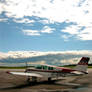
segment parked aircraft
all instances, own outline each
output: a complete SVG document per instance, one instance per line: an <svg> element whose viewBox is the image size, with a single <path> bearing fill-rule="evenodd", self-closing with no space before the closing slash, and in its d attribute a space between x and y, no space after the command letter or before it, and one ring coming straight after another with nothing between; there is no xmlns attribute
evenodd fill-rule
<svg viewBox="0 0 92 92"><path fill-rule="evenodd" d="M55 66L51 65L39 65L34 68L28 68L24 71L26 72L13 72L9 71L7 72L8 74L19 75L24 76L28 76L27 81L30 81L30 77L32 77L32 81L37 81L38 76L40 78L44 78L42 77L46 78L44 77L48 78L48 81L51 81L53 79L51 78L56 78L70 76L81 75L89 73L87 72L88 62L90 59L89 57L82 57L78 64L72 69L73 68L68 68Z"/></svg>

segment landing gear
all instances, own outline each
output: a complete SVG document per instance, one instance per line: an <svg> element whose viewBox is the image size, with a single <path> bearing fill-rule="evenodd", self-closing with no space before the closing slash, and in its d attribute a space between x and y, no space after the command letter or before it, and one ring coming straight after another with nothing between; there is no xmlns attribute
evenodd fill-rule
<svg viewBox="0 0 92 92"><path fill-rule="evenodd" d="M32 77L31 79L28 75L27 81L28 83L33 82L31 83L35 82L33 83L37 82L37 77Z"/></svg>
<svg viewBox="0 0 92 92"><path fill-rule="evenodd" d="M32 77L32 82L37 82L37 77Z"/></svg>
<svg viewBox="0 0 92 92"><path fill-rule="evenodd" d="M49 76L48 81L51 81L51 77L50 78Z"/></svg>
<svg viewBox="0 0 92 92"><path fill-rule="evenodd" d="M30 81L30 77L28 76L27 81L29 84Z"/></svg>

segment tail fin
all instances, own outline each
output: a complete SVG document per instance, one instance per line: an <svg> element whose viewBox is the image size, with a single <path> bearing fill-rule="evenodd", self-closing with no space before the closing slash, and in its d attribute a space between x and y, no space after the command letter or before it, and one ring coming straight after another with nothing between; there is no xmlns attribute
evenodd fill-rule
<svg viewBox="0 0 92 92"><path fill-rule="evenodd" d="M78 64L74 69L78 71L80 71L86 73L87 73L88 61L91 59L88 57L82 57Z"/></svg>

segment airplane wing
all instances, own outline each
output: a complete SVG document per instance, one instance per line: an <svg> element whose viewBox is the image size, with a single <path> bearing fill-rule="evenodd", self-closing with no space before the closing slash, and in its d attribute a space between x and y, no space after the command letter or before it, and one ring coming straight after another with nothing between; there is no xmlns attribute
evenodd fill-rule
<svg viewBox="0 0 92 92"><path fill-rule="evenodd" d="M18 75L24 76L37 77L43 77L43 76L39 74L33 73L21 72L8 72L10 71L6 72L9 74Z"/></svg>
<svg viewBox="0 0 92 92"><path fill-rule="evenodd" d="M72 71L74 72L70 72L76 75L81 75L85 73L78 71Z"/></svg>

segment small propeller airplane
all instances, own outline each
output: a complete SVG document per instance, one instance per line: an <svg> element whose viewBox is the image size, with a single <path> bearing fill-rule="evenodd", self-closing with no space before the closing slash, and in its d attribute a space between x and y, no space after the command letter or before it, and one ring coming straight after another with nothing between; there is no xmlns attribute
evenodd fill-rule
<svg viewBox="0 0 92 92"><path fill-rule="evenodd" d="M79 75L88 74L87 69L88 65L88 61L91 59L88 57L82 57L78 64L72 69L70 68L61 67L50 65L39 65L34 68L28 68L23 72L13 72L7 71L8 74L19 75L23 76L27 76L28 78L27 79L28 83L30 81L30 77L31 77L33 82L36 82L37 80L37 78L44 78L42 77L47 78L48 78L48 81L51 81L53 77L54 78L58 78L61 77L72 76Z"/></svg>

